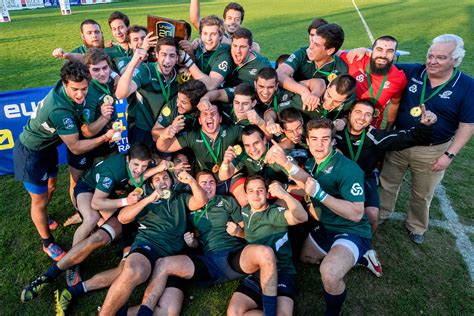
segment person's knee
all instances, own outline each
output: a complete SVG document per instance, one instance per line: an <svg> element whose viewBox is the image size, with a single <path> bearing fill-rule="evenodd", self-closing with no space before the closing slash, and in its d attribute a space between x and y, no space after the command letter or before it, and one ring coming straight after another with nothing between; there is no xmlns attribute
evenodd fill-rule
<svg viewBox="0 0 474 316"><path fill-rule="evenodd" d="M231 302L227 308L227 316L233 316L242 315L246 312L243 306L239 304L234 304L236 303Z"/></svg>
<svg viewBox="0 0 474 316"><path fill-rule="evenodd" d="M267 246L259 246L258 250L259 264L262 267L271 267L275 265L276 263L276 257L274 253L273 249Z"/></svg>
<svg viewBox="0 0 474 316"><path fill-rule="evenodd" d="M91 235L87 240L88 245L92 246L96 248L102 247L108 244L111 240L111 238L108 233L101 229L99 229Z"/></svg>
<svg viewBox="0 0 474 316"><path fill-rule="evenodd" d="M329 289L337 287L338 282L342 279L333 265L327 263L324 260L320 266L320 269L321 279L325 287Z"/></svg>

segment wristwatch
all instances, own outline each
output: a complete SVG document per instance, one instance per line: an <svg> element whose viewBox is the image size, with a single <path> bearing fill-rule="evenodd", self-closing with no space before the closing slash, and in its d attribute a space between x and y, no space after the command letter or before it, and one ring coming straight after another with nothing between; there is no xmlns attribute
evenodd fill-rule
<svg viewBox="0 0 474 316"><path fill-rule="evenodd" d="M447 151L444 153L449 159L453 159L456 155Z"/></svg>

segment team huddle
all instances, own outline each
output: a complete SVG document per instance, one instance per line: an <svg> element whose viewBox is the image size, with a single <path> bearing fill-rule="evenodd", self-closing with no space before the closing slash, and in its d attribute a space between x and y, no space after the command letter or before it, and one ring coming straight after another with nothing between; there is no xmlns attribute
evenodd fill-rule
<svg viewBox="0 0 474 316"><path fill-rule="evenodd" d="M227 314L293 315L298 261L319 265L327 315L340 315L347 293L344 277L355 265L362 265L378 277L383 276L382 266L372 245L372 236L392 214L405 173L410 170L411 193L406 222L408 238L418 245L424 242L432 196L447 167L474 133L474 106L469 97L474 91L473 79L458 69L465 54L462 37L446 33L433 39L424 64L396 64L398 40L389 35L377 38L370 49L360 48L341 51L345 36L342 26L317 17L308 25L309 43L303 48L286 47L274 65L264 56L251 31L241 26L245 10L237 3L228 3L221 19L216 15L200 17L199 0L191 0L185 40L157 36L142 26L132 25L125 13L113 12L108 20L114 39L105 42L100 24L92 19L82 21L80 28L83 44L70 52L58 47L51 55L64 61L58 82L39 105L25 127L14 147L15 177L23 183L31 198L31 218L42 240L43 250L55 263L22 290L22 302L34 300L43 288L65 272L68 287L55 292L55 314L64 316L71 301L90 291L108 288L99 315L180 315L186 289L189 284L212 285L238 279L240 283L228 301ZM77 213L70 219L78 223L69 252L62 249L51 235L57 224L46 212L55 189L58 170L57 145L66 144L70 176L70 199ZM117 267L82 281L79 265L95 250L117 241L123 249L123 258L117 258ZM119 154L117 144L124 129L115 107L115 100L127 99L128 152ZM127 301L136 286L148 282L140 306L129 307ZM199 36L191 41L192 25L199 31Z"/></svg>

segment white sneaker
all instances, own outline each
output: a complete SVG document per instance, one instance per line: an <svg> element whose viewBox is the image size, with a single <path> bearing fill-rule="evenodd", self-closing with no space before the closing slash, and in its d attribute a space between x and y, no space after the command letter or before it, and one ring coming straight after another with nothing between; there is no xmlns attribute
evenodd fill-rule
<svg viewBox="0 0 474 316"><path fill-rule="evenodd" d="M367 261L368 262L366 267L373 273L378 277L382 277L383 273L381 264L378 258L376 251L372 249L369 249L363 256Z"/></svg>

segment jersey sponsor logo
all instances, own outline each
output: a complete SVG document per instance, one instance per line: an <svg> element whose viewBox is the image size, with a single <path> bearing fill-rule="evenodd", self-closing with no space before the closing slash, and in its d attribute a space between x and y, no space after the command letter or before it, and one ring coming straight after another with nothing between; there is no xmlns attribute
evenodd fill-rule
<svg viewBox="0 0 474 316"><path fill-rule="evenodd" d="M223 201L221 201L215 206L220 207L224 206L223 205Z"/></svg>
<svg viewBox="0 0 474 316"><path fill-rule="evenodd" d="M411 78L411 82L412 81L418 84L423 85L423 82L414 78Z"/></svg>
<svg viewBox="0 0 474 316"><path fill-rule="evenodd" d="M418 85L414 84L410 86L409 89L410 92L415 93L417 92L417 86Z"/></svg>
<svg viewBox="0 0 474 316"><path fill-rule="evenodd" d="M160 114L157 120L160 124L163 120L163 116Z"/></svg>
<svg viewBox="0 0 474 316"><path fill-rule="evenodd" d="M112 183L112 179L111 179L107 177L105 177L102 182L102 184L105 188L109 189L111 187Z"/></svg>
<svg viewBox="0 0 474 316"><path fill-rule="evenodd" d="M118 62L117 67L118 68L121 73L123 69L126 64L127 63L123 60L122 60Z"/></svg>
<svg viewBox="0 0 474 316"><path fill-rule="evenodd" d="M56 130L48 125L47 122L44 122L40 125L47 131L48 131L53 134L57 131Z"/></svg>
<svg viewBox="0 0 474 316"><path fill-rule="evenodd" d="M352 186L351 191L350 191L352 195L357 196L363 195L364 194L364 190L363 189L359 183L354 183Z"/></svg>
<svg viewBox="0 0 474 316"><path fill-rule="evenodd" d="M275 249L277 253L281 247L288 241L288 233L284 233L286 234L283 236L275 242Z"/></svg>
<svg viewBox="0 0 474 316"><path fill-rule="evenodd" d="M291 54L287 59L286 61L289 62L293 62L296 57L294 54Z"/></svg>
<svg viewBox="0 0 474 316"><path fill-rule="evenodd" d="M255 76L256 75L258 70L255 68L250 70L249 69L249 74L253 76Z"/></svg>
<svg viewBox="0 0 474 316"><path fill-rule="evenodd" d="M282 212L286 210L286 208L284 207L277 207L277 210L280 212Z"/></svg>
<svg viewBox="0 0 474 316"><path fill-rule="evenodd" d="M450 99L450 95L452 94L452 91L448 91L450 90L446 91L441 94L439 94L440 98L445 99Z"/></svg>
<svg viewBox="0 0 474 316"><path fill-rule="evenodd" d="M95 182L98 183L100 179L100 174L98 173L96 173L95 178ZM98 165L97 163L96 167Z"/></svg>
<svg viewBox="0 0 474 316"><path fill-rule="evenodd" d="M227 133L227 132L228 131L224 130L221 135L222 137L226 137Z"/></svg>
<svg viewBox="0 0 474 316"><path fill-rule="evenodd" d="M48 178L48 173L46 173L42 176L41 180L43 181L46 181Z"/></svg>
<svg viewBox="0 0 474 316"><path fill-rule="evenodd" d="M63 118L63 124L65 129L72 129L74 126L74 122L72 118L66 117L68 118Z"/></svg>
<svg viewBox="0 0 474 316"><path fill-rule="evenodd" d="M333 168L333 166L332 166L328 168L323 171L325 174L330 174L332 172Z"/></svg>
<svg viewBox="0 0 474 316"><path fill-rule="evenodd" d="M285 101L287 102L283 102L279 104L280 109L281 108L284 108L290 105L290 101Z"/></svg>
<svg viewBox="0 0 474 316"><path fill-rule="evenodd" d="M366 77L362 74L359 75L355 78L357 81L362 83L364 81L364 77Z"/></svg>
<svg viewBox="0 0 474 316"><path fill-rule="evenodd" d="M279 288L287 288L287 285L283 283L280 283L276 286Z"/></svg>
<svg viewBox="0 0 474 316"><path fill-rule="evenodd" d="M133 78L137 77L140 72L138 68L137 68L135 69L134 69L133 73L132 77L133 75Z"/></svg>
<svg viewBox="0 0 474 316"><path fill-rule="evenodd" d="M223 71L227 71L228 67L228 62L226 61L222 61L218 66L219 69Z"/></svg>
<svg viewBox="0 0 474 316"><path fill-rule="evenodd" d="M82 158L79 162L80 165L85 165L87 161L88 160L84 157L85 158Z"/></svg>
<svg viewBox="0 0 474 316"><path fill-rule="evenodd" d="M386 81L384 84L383 90L384 89L389 89L390 83L390 81Z"/></svg>
<svg viewBox="0 0 474 316"><path fill-rule="evenodd" d="M289 95L286 93L282 95L281 101L287 101L289 99Z"/></svg>
<svg viewBox="0 0 474 316"><path fill-rule="evenodd" d="M144 230L148 228L144 225L145 224L140 223L139 224L138 230L139 229L140 230ZM150 248L148 246L144 246L144 248L148 248L146 247Z"/></svg>
<svg viewBox="0 0 474 316"><path fill-rule="evenodd" d="M84 118L88 120L90 119L90 109L84 109L83 112Z"/></svg>

